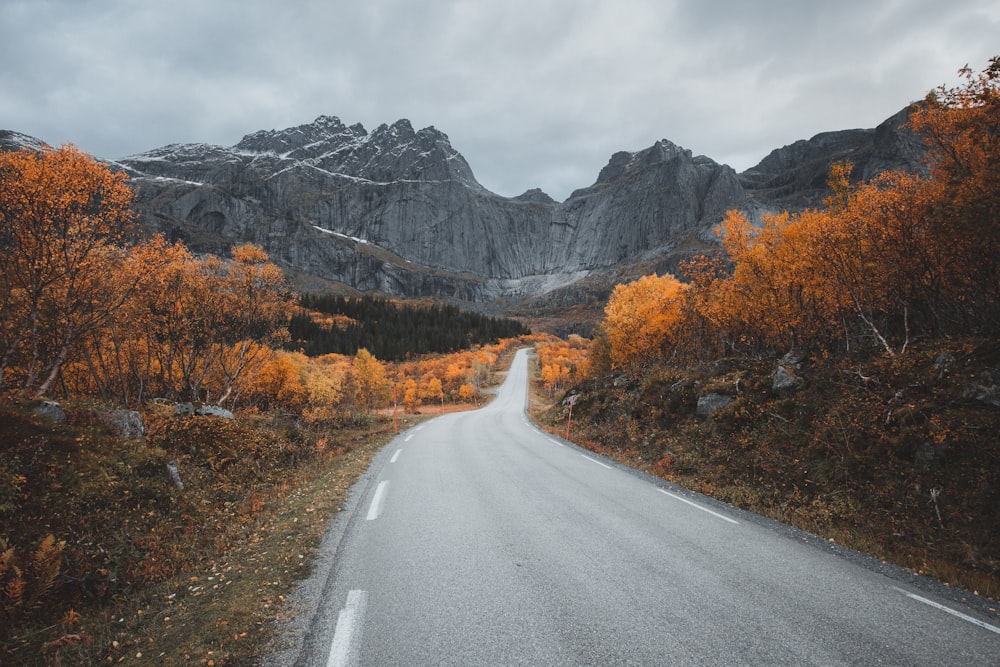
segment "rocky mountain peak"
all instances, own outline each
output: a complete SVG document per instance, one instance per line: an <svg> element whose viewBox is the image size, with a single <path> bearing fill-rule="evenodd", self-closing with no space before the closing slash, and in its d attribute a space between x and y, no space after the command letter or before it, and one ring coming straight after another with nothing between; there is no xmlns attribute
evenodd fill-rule
<svg viewBox="0 0 1000 667"><path fill-rule="evenodd" d="M17 151L26 148L34 150L44 150L50 146L42 140L36 138L19 132L4 130L0 130L0 150L11 151Z"/></svg>
<svg viewBox="0 0 1000 667"><path fill-rule="evenodd" d="M630 177L639 171L652 167L656 167L666 162L679 159L689 162L694 160L691 151L683 148L666 139L661 139L648 148L634 152L623 151L613 154L607 165L600 171L596 184L608 184L624 177Z"/></svg>
<svg viewBox="0 0 1000 667"><path fill-rule="evenodd" d="M532 188L518 196L512 198L517 201L547 204L554 204L558 203L546 193L539 188Z"/></svg>
<svg viewBox="0 0 1000 667"><path fill-rule="evenodd" d="M319 145L341 144L345 142L355 141L367 135L360 123L347 128L337 116L321 115L311 123L280 130L261 130L245 136L234 148L238 150L261 153L289 154L298 149Z"/></svg>

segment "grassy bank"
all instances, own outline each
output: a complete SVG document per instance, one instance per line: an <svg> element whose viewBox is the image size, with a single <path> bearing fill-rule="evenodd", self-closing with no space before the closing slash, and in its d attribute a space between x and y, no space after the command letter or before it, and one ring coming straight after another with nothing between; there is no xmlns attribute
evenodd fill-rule
<svg viewBox="0 0 1000 667"><path fill-rule="evenodd" d="M66 425L56 426L9 402L1 405L0 494L0 594L4 603L0 637L0 665L111 664L142 661L157 664L250 665L269 640L272 627L295 583L308 574L312 553L348 490L380 447L392 437L392 420L374 419L361 427L309 428L281 415L258 415L229 420L210 417L174 417L168 407L149 406L146 442L123 440L103 423L97 405L68 405ZM172 485L166 464L175 461L184 490Z"/></svg>

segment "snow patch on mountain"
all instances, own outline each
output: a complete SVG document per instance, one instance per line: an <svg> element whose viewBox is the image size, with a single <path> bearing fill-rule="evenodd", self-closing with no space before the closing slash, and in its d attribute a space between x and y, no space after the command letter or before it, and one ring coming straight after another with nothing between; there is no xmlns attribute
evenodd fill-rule
<svg viewBox="0 0 1000 667"><path fill-rule="evenodd" d="M369 241L361 238L351 236L338 232L313 224L312 227L318 231L361 244L369 245Z"/></svg>

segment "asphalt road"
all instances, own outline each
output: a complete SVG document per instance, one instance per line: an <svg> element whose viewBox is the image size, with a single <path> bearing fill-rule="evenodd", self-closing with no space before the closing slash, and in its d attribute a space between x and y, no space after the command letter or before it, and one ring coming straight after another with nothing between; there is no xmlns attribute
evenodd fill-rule
<svg viewBox="0 0 1000 667"><path fill-rule="evenodd" d="M1000 622L971 606L880 573L853 558L811 543L796 532L638 474L537 430L525 420L526 355L520 351L496 400L483 410L443 416L400 435L375 460L344 523L321 594L323 598L304 637L296 665L332 667L343 665L924 665L1000 665Z"/></svg>

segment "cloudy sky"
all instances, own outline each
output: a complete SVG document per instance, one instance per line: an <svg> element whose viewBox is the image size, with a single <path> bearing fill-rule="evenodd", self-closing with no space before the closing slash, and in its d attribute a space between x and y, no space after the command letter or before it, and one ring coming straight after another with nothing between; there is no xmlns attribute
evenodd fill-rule
<svg viewBox="0 0 1000 667"><path fill-rule="evenodd" d="M370 129L406 117L418 128L432 125L446 133L485 187L509 197L538 186L559 200L592 183L613 152L642 149L663 138L740 170L753 166L772 149L826 130L873 126L940 84L957 85L957 70L967 63L978 72L1000 49L1000 1L979 0L403 0L0 0L0 128L19 131L58 145L69 141L98 157L117 158L176 142L202 142L230 146L252 131L296 126L328 114Z"/></svg>

